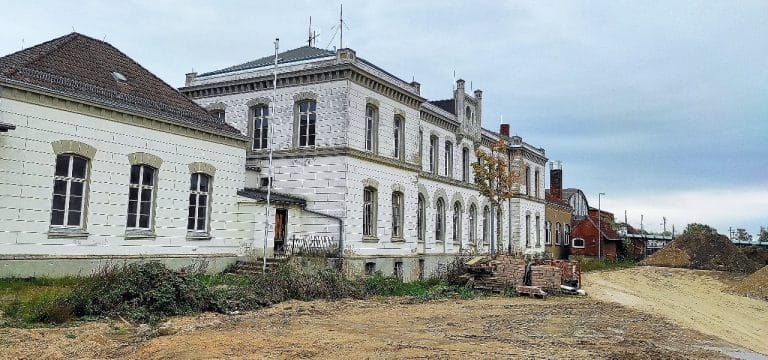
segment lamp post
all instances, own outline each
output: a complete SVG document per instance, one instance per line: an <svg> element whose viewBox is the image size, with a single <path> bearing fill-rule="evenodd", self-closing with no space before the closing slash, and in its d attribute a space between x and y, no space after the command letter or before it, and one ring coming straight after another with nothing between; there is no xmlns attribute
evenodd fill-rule
<svg viewBox="0 0 768 360"><path fill-rule="evenodd" d="M601 191L598 195L598 260L602 260L602 254L601 249L602 239L601 218L601 196L606 194L602 192Z"/></svg>

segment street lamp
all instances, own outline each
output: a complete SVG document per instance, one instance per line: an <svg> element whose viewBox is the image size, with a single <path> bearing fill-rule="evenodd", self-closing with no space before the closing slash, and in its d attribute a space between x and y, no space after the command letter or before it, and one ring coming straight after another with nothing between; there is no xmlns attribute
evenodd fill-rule
<svg viewBox="0 0 768 360"><path fill-rule="evenodd" d="M602 256L601 247L602 239L601 218L601 196L606 194L602 192L601 191L598 195L598 260L602 260Z"/></svg>

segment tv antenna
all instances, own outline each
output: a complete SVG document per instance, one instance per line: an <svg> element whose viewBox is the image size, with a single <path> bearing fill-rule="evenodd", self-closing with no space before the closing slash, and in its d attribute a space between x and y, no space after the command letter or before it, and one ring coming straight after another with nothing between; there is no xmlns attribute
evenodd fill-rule
<svg viewBox="0 0 768 360"><path fill-rule="evenodd" d="M343 4L340 4L340 14L339 23L331 28L331 30L335 30L335 31L331 39L326 47L327 48L328 48L335 38L337 31L340 35L339 49L343 48L343 31L345 27L348 31L350 29L347 25L345 21L343 19Z"/></svg>
<svg viewBox="0 0 768 360"><path fill-rule="evenodd" d="M307 41L309 46L311 47L315 45L319 34L317 34L317 32L312 30L312 19L310 15L309 20L309 24L308 39Z"/></svg>

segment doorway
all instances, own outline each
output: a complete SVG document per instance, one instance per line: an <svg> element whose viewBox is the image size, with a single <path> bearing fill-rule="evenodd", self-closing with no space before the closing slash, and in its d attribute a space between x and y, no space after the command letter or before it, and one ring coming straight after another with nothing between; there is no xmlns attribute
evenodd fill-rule
<svg viewBox="0 0 768 360"><path fill-rule="evenodd" d="M274 250L275 256L282 256L286 255L286 243L287 213L287 209L281 208L276 209L275 218L274 245Z"/></svg>

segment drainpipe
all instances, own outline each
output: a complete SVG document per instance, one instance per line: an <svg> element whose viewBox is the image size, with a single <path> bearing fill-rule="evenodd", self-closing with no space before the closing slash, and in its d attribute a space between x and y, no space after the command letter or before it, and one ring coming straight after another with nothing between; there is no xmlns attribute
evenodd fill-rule
<svg viewBox="0 0 768 360"><path fill-rule="evenodd" d="M343 251L344 247L343 234L343 218L323 213L308 209L304 208L303 211L313 214L332 219L336 220L339 224L339 241L338 256L340 260L340 265L343 258Z"/></svg>

